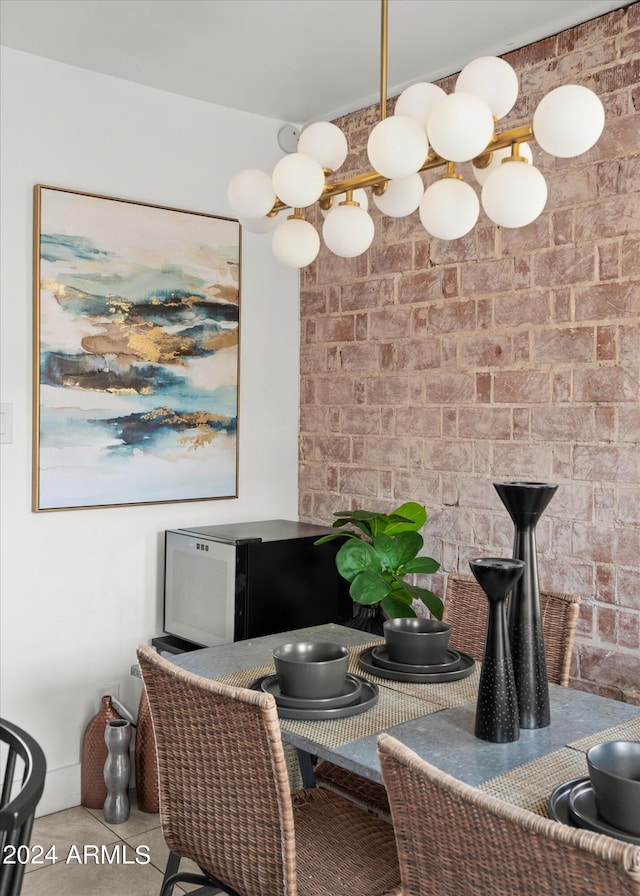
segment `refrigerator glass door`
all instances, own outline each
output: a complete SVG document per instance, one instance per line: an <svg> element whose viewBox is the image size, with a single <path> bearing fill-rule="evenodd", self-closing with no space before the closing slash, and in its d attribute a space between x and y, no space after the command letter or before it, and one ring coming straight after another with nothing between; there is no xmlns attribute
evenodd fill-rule
<svg viewBox="0 0 640 896"><path fill-rule="evenodd" d="M204 646L213 646L234 641L235 582L236 550L235 546L181 533L166 532L165 617L164 624L165 631Z"/></svg>

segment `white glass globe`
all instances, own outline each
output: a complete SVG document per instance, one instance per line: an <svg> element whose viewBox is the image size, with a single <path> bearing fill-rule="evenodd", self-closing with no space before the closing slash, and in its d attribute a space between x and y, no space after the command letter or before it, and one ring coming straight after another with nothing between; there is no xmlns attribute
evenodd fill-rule
<svg viewBox="0 0 640 896"><path fill-rule="evenodd" d="M445 90L434 84L425 82L421 82L409 86L398 97L393 115L402 115L416 120L426 132L428 119L436 104L446 96Z"/></svg>
<svg viewBox="0 0 640 896"><path fill-rule="evenodd" d="M420 174L416 173L405 177L387 181L386 190L380 195L373 194L373 201L377 208L384 214L390 217L403 217L413 213L419 206L424 194L424 185Z"/></svg>
<svg viewBox="0 0 640 896"><path fill-rule="evenodd" d="M361 208L367 211L369 206L368 197L366 192L363 188L359 188L353 191L353 201L357 202ZM346 200L346 193L341 193L334 196L330 208L326 209L321 208L321 212L324 218L336 207Z"/></svg>
<svg viewBox="0 0 640 896"><path fill-rule="evenodd" d="M312 156L320 165L324 169L335 171L344 163L348 152L348 144L345 135L335 124L328 122L317 122L307 126L303 131L298 141L298 151Z"/></svg>
<svg viewBox="0 0 640 896"><path fill-rule="evenodd" d="M390 178L404 177L419 171L426 159L428 152L428 142L426 134L418 122L405 116L395 115L380 121L370 133L367 146L367 152L369 160L374 169L385 177Z"/></svg>
<svg viewBox="0 0 640 896"><path fill-rule="evenodd" d="M564 85L551 91L541 100L534 114L533 127L535 138L542 149L552 155L565 158L579 155L590 149L598 140L604 127L605 115L603 106L598 96L586 87L578 85Z"/></svg>
<svg viewBox="0 0 640 896"><path fill-rule="evenodd" d="M280 215L266 216L259 218L239 218L239 222L242 227L249 232L257 234L264 234L272 231L281 223L281 219Z"/></svg>
<svg viewBox="0 0 640 896"><path fill-rule="evenodd" d="M503 149L493 151L491 160L488 166L484 168L479 168L472 164L472 169L476 179L482 186L491 174L501 165L502 160L511 156L511 146ZM527 143L521 143L518 148L519 155L527 160L531 164L533 159L531 149Z"/></svg>
<svg viewBox="0 0 640 896"><path fill-rule="evenodd" d="M276 200L276 196L271 179L267 173L258 169L243 169L235 174L231 179L228 185L227 194L228 201L235 212L239 217L252 218L259 218L267 214L272 208Z"/></svg>
<svg viewBox="0 0 640 896"><path fill-rule="evenodd" d="M275 166L272 177L273 187L277 195L285 205L295 208L303 208L312 204L319 198L323 191L325 182L325 177L322 167L312 156L300 152L290 154L281 159Z"/></svg>
<svg viewBox="0 0 640 896"><path fill-rule="evenodd" d="M460 238L469 232L474 226L478 219L480 207L478 197L471 186L458 178L444 177L431 184L426 190L419 211L421 221L424 227L432 236L447 240L452 240Z"/></svg>
<svg viewBox="0 0 640 896"><path fill-rule="evenodd" d="M297 218L288 218L274 231L272 239L272 249L275 256L283 265L294 268L302 268L315 260L320 248L320 239L315 229L308 221Z"/></svg>
<svg viewBox="0 0 640 896"><path fill-rule="evenodd" d="M484 56L469 63L462 69L456 81L455 92L466 92L476 95L488 105L495 119L499 119L506 115L512 108L517 99L519 86L517 74L510 64L498 57Z"/></svg>
<svg viewBox="0 0 640 896"><path fill-rule="evenodd" d="M341 257L350 258L360 255L369 248L373 240L375 231L373 222L369 214L363 209L357 206L341 205L332 209L324 221L322 232L325 244L333 253Z"/></svg>
<svg viewBox="0 0 640 896"><path fill-rule="evenodd" d="M492 173L483 186L481 195L483 208L490 219L500 226L507 228L516 228L525 226L535 220L543 210L547 197L547 186L544 178L540 171L528 163L514 161L504 163Z"/></svg>
<svg viewBox="0 0 640 896"><path fill-rule="evenodd" d="M489 105L474 94L460 92L448 95L436 105L429 119L427 130L429 141L433 149L444 159L455 162L467 161L482 153L489 143L493 134L494 126L493 118Z"/></svg>

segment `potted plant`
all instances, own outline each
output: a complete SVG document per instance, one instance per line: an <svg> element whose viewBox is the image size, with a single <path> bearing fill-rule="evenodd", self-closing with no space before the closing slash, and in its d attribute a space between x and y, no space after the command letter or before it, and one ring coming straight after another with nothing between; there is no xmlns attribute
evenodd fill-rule
<svg viewBox="0 0 640 896"><path fill-rule="evenodd" d="M333 527L341 530L318 539L314 544L320 544L339 538L347 539L336 554L336 564L339 574L350 583L350 596L355 603L371 607L378 604L389 618L417 616L411 605L416 600L421 601L435 618L441 620L443 612L443 601L430 590L412 584L405 578L417 574L432 574L439 570L440 565L433 557L417 556L425 543L419 531L426 524L427 514L425 507L415 502L406 502L389 514L361 510L336 512Z"/></svg>

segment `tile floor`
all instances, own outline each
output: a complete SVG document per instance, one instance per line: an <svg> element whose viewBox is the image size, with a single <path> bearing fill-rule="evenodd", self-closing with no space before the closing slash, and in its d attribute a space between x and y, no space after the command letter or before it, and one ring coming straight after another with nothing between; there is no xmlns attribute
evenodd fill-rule
<svg viewBox="0 0 640 896"><path fill-rule="evenodd" d="M42 851L40 863L31 865L26 869L21 896L128 896L159 896L168 852L160 826L159 816L141 812L135 804L133 792L130 818L122 824L108 825L104 820L102 811L76 807L35 819L31 842L31 857L36 857ZM175 896L188 891L194 896L211 896L220 891L185 885L174 888ZM180 870L199 871L194 863L182 862Z"/></svg>

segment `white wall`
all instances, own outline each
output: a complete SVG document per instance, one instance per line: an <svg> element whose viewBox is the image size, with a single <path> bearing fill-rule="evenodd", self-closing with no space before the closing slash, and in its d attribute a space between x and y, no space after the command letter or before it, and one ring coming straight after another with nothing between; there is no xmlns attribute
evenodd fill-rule
<svg viewBox="0 0 640 896"><path fill-rule="evenodd" d="M39 815L80 803L80 743L85 724L96 710L97 688L118 680L123 701L136 704L138 691L129 673L137 645L161 631L163 533L166 528L268 518L297 518L297 441L299 398L299 286L297 273L281 267L271 256L269 236L244 235L242 252L239 499L32 514L31 509L32 325L32 268L33 186L38 183L232 217L226 198L227 179L242 166L270 169L282 154L276 142L281 122L226 109L2 48L1 312L2 338L2 402L13 405L13 441L1 447L1 715L29 731L45 749L49 772Z"/></svg>

